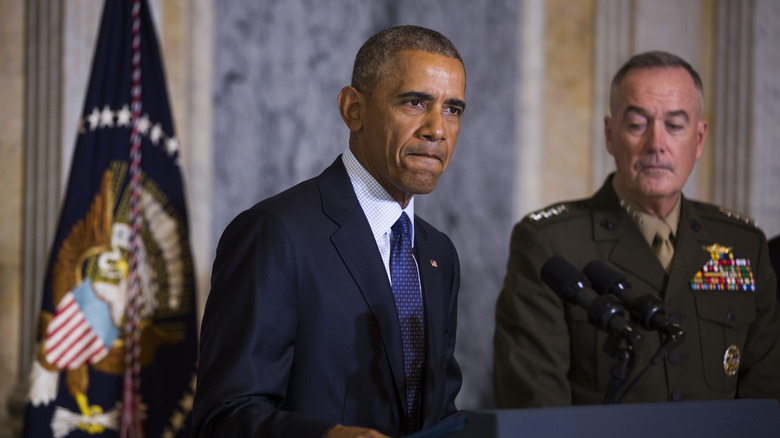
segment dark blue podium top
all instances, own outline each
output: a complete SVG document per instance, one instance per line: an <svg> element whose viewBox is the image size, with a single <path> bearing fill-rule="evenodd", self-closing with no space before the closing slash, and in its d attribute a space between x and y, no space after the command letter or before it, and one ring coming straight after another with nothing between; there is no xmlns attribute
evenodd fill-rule
<svg viewBox="0 0 780 438"><path fill-rule="evenodd" d="M455 424L444 424L440 427L414 434L408 438L436 438L440 437L459 438L584 437L678 438L704 437L709 438L780 438L780 406L776 400L722 400L612 405L592 405L548 408L483 410L472 412Z"/></svg>

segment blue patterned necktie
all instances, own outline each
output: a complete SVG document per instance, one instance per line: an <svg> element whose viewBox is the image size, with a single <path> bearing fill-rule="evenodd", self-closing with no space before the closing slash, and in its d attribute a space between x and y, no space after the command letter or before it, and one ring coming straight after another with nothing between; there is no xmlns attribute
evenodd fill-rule
<svg viewBox="0 0 780 438"><path fill-rule="evenodd" d="M391 284L400 324L403 345L404 367L407 386L406 390L409 421L409 432L414 432L420 428L421 379L422 375L424 343L423 318L423 305L417 266L412 255L411 232L411 225L409 217L404 211L401 216L392 227L392 241L390 261Z"/></svg>

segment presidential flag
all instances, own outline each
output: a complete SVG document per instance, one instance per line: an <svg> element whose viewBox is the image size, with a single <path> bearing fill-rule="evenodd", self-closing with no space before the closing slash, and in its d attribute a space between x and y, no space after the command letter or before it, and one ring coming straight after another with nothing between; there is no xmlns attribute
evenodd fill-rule
<svg viewBox="0 0 780 438"><path fill-rule="evenodd" d="M24 437L183 437L189 434L189 417L194 391L197 347L196 338L194 276L179 159L179 146L174 134L162 64L150 12L145 0L106 0L66 192L45 279L35 359L31 370L29 399L23 430Z"/></svg>

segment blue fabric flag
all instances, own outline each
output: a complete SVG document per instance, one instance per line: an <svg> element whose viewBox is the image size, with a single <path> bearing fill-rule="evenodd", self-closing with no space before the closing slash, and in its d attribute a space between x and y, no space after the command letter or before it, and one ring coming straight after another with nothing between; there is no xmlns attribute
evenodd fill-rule
<svg viewBox="0 0 780 438"><path fill-rule="evenodd" d="M128 356L141 367L134 370L140 399L137 411L130 411L142 427L130 436L159 437L189 437L189 418L194 390L197 347L195 290L186 211L179 161L179 150L173 127L163 69L153 22L145 0L107 0L104 9L66 193L49 261L43 294L36 354L31 371L29 400L22 434L26 437L119 437L123 411L123 387L129 367ZM131 166L132 131L140 142L140 168ZM125 349L134 332L141 350ZM131 180L131 168L139 169L139 178ZM141 221L130 222L134 210ZM137 199L138 208L132 208L131 198Z"/></svg>

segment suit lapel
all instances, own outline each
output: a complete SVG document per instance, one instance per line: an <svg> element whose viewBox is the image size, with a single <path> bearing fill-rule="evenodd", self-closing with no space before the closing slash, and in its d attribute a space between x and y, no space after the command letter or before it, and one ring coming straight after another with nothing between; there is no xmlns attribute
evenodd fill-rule
<svg viewBox="0 0 780 438"><path fill-rule="evenodd" d="M444 287L438 265L428 239L428 231L417 220L415 225L415 246L414 250L419 270L424 304L425 350L425 368L426 372L422 395L422 403L423 417L427 419L431 407L441 403L437 398L437 394L433 389L433 383L440 380L441 376L435 376L431 374L438 371L437 365L440 359L437 354L444 349L440 344L444 336L442 331L447 325L444 319L448 313L446 308L440 307L448 302L442 298Z"/></svg>
<svg viewBox="0 0 780 438"><path fill-rule="evenodd" d="M425 309L426 350L431 350L432 345L431 340L437 338L445 324L441 319L443 309L438 308L442 303L441 293L442 293L444 286L438 271L438 264L436 260L432 258L433 251L430 246L427 236L427 230L418 224L415 229L415 255L418 265Z"/></svg>
<svg viewBox="0 0 780 438"><path fill-rule="evenodd" d="M385 353L388 359L399 401L406 399L402 389L405 383L402 343L398 318L391 287L387 275L368 222L358 202L340 155L317 179L322 198L323 212L340 226L331 237L331 241L356 283L362 297L376 321Z"/></svg>

